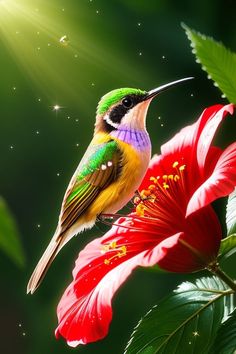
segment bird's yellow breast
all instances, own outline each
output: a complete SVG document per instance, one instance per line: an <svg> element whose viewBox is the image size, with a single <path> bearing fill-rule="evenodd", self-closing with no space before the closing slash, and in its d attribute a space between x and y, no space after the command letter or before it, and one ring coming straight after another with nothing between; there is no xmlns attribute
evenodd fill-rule
<svg viewBox="0 0 236 354"><path fill-rule="evenodd" d="M86 213L86 219L88 220L96 215L103 213L114 213L121 209L132 197L139 186L143 178L149 163L150 159L150 149L145 150L141 152L137 150L129 144L121 141L117 138L113 138L117 143L122 153L121 171L119 177L105 189L100 193L96 199L89 208ZM96 137L97 143L101 143L110 140L110 135L105 136L104 134Z"/></svg>

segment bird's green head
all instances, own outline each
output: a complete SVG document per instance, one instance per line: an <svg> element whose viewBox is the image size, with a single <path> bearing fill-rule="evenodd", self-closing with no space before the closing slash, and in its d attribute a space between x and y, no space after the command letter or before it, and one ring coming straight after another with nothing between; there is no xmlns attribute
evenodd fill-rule
<svg viewBox="0 0 236 354"><path fill-rule="evenodd" d="M146 115L148 107L153 97L157 96L161 92L183 81L190 79L189 77L184 79L180 80L163 85L150 91L146 91L134 88L122 88L113 90L103 96L98 104L97 111L97 116L95 126L95 131L104 131L108 133L121 127L137 129L145 129Z"/></svg>
<svg viewBox="0 0 236 354"><path fill-rule="evenodd" d="M120 126L125 124L126 118L131 115L136 115L136 110L140 103L144 101L148 93L143 90L132 88L119 88L111 91L102 97L98 105L97 110L97 115L96 126L97 130L101 130L106 132L110 132L113 130L117 130ZM133 119L133 124L135 123L135 119Z"/></svg>
<svg viewBox="0 0 236 354"><path fill-rule="evenodd" d="M147 92L139 89L131 88L119 88L121 89L116 89L109 92L102 97L98 105L97 109L97 113L101 115L109 111L111 107L121 102L124 98L131 98L134 104L136 99L137 103L147 94ZM127 106L129 102L127 100Z"/></svg>

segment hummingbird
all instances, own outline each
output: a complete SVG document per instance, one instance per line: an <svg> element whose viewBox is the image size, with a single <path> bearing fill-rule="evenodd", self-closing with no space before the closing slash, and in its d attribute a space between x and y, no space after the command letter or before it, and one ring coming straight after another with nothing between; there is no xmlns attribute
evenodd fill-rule
<svg viewBox="0 0 236 354"><path fill-rule="evenodd" d="M150 101L160 93L193 77L188 77L161 86L149 91L132 88L124 88L116 89L103 96L98 104L93 138L69 183L63 199L57 227L55 233L33 272L27 286L27 293L33 293L38 287L56 256L63 247L73 236L93 226L101 214L114 214L127 204L139 187L148 167L151 156L151 143L146 127L146 116Z"/></svg>

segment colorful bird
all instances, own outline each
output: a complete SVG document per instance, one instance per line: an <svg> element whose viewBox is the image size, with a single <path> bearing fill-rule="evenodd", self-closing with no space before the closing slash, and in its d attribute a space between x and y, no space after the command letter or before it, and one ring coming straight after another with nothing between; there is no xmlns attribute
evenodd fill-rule
<svg viewBox="0 0 236 354"><path fill-rule="evenodd" d="M103 96L98 105L93 139L87 149L67 188L62 204L59 220L55 233L33 272L27 287L27 293L33 293L40 284L53 260L62 248L74 235L93 226L100 215L115 213L119 210L131 199L138 188L146 172L151 156L151 145L149 135L146 129L146 114L151 100L160 93L169 88L192 78L191 77L175 81L161 86L148 92L132 88L123 88L114 90Z"/></svg>

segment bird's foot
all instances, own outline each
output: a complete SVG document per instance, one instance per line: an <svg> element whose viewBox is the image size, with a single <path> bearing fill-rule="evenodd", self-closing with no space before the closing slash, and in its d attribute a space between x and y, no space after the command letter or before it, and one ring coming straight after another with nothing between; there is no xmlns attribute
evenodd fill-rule
<svg viewBox="0 0 236 354"><path fill-rule="evenodd" d="M112 218L112 220L117 216L114 214L107 214L103 213L105 214L99 214L97 217L97 221L103 222L108 220L107 219L111 220Z"/></svg>
<svg viewBox="0 0 236 354"><path fill-rule="evenodd" d="M141 193L137 190L136 189L134 199L134 203L135 205L140 203L141 202L149 201L153 200L153 195L151 195L151 194L147 196L146 193L144 194L143 195L141 191Z"/></svg>

